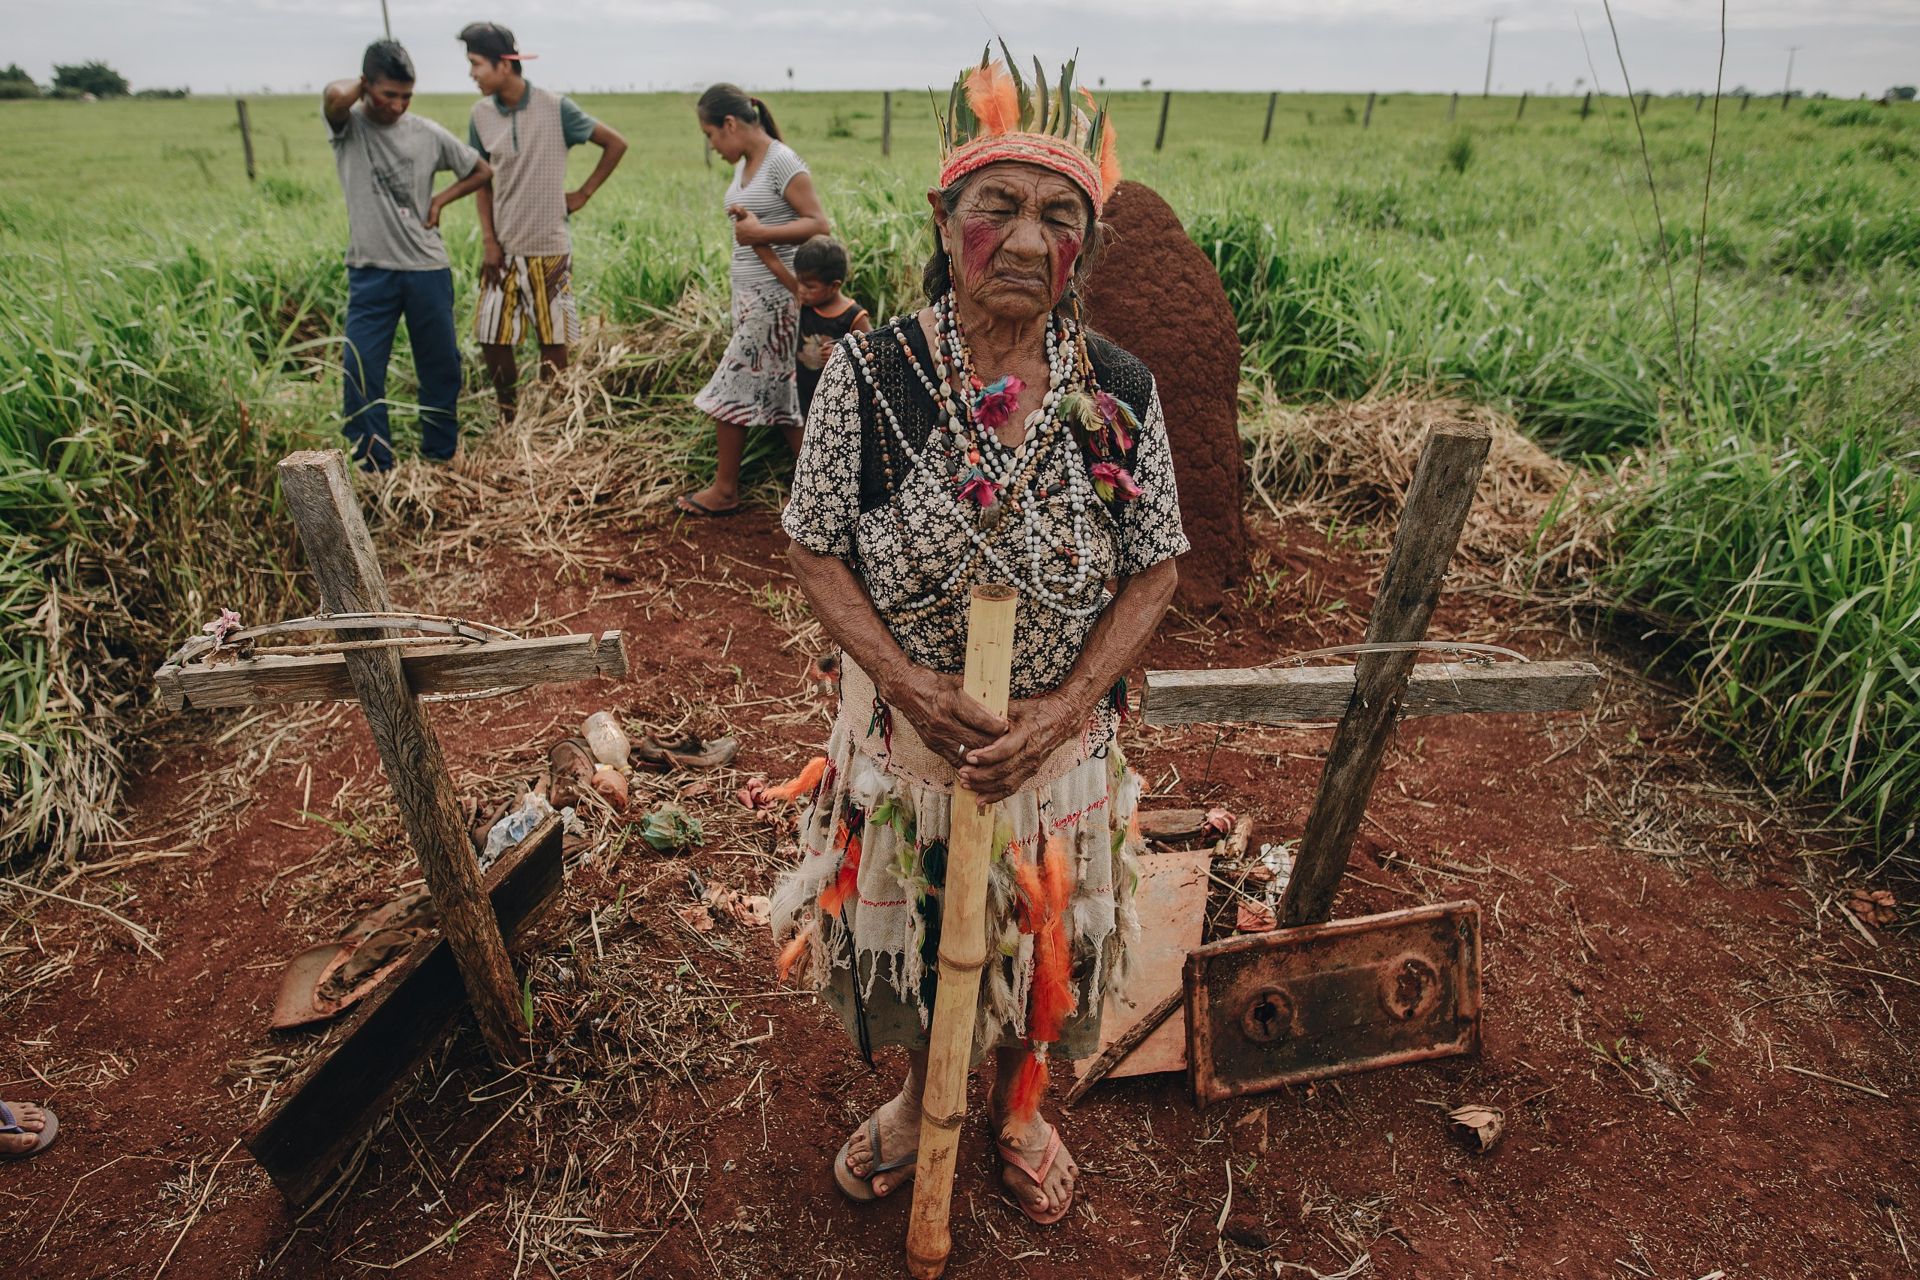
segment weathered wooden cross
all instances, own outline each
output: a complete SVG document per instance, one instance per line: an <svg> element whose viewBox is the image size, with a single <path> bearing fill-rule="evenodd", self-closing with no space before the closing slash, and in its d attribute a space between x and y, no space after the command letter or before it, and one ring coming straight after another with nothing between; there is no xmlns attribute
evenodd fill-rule
<svg viewBox="0 0 1920 1280"><path fill-rule="evenodd" d="M482 879L442 749L423 708L421 694L485 691L628 672L621 632L528 639L481 639L498 630L441 624L442 638L399 635L406 615L395 615L342 452L297 451L279 464L282 489L313 571L325 614L307 625L330 624L338 642L276 652L226 651L190 642L155 674L167 706L226 707L318 700L357 700L362 707L438 915L444 943L427 945L360 1013L331 1062L323 1059L250 1141L256 1155L296 1201L313 1192L318 1171L309 1119L326 1126L323 1147L334 1151L373 1123L371 1111L392 1094L452 1019L445 1007L456 970L491 1054L506 1065L527 1059L528 1034L501 925L513 928L551 897L558 883L558 830L550 823L521 843L520 856L495 869L492 903ZM542 852L552 866L522 871L529 851ZM286 1148L291 1165L279 1169L262 1147ZM252 630L268 634L287 628L276 625Z"/></svg>
<svg viewBox="0 0 1920 1280"><path fill-rule="evenodd" d="M1147 672L1144 721L1164 725L1235 722L1272 724L1340 717L1278 912L1281 933L1264 936L1280 944L1314 940L1298 927L1326 922L1397 717L1483 712L1573 711L1591 704L1602 675L1592 663L1574 661L1414 664L1490 450L1490 433L1478 423L1436 424L1424 444L1369 623L1361 656L1350 666ZM1190 1065L1201 1100L1248 1090L1208 1081L1195 1036L1207 990L1205 961L1268 945L1266 941L1235 939L1196 951L1188 963ZM1311 1011L1292 1007L1284 992L1255 987L1266 998L1244 1010L1248 1038L1270 1042L1312 1037ZM1348 1026L1436 1012L1426 985L1445 974L1401 972L1402 1000L1389 993L1376 1009L1351 1011ZM1444 927L1433 907L1374 919L1428 930ZM1473 1044L1477 1044L1477 910L1471 910L1473 949ZM1326 927L1352 936L1357 920ZM1315 964L1337 963L1325 954Z"/></svg>

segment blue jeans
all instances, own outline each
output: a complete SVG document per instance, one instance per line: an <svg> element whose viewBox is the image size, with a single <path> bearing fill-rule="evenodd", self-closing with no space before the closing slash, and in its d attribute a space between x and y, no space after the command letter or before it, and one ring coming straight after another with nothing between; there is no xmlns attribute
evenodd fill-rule
<svg viewBox="0 0 1920 1280"><path fill-rule="evenodd" d="M451 270L403 271L369 267L348 267L349 289L344 355L344 434L351 443L353 458L365 469L387 470L394 464L386 398L386 375L393 342L401 317L405 318L415 360L422 454L442 462L453 458L458 440L456 408L461 385L461 363L453 312Z"/></svg>

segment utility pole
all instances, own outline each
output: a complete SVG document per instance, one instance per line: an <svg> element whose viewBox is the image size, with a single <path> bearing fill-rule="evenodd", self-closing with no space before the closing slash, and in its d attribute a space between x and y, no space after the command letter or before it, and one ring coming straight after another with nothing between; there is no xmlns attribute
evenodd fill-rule
<svg viewBox="0 0 1920 1280"><path fill-rule="evenodd" d="M1788 46L1789 58L1783 90L1783 108L1790 96L1793 67L1796 53L1804 46Z"/></svg>
<svg viewBox="0 0 1920 1280"><path fill-rule="evenodd" d="M390 17L388 11L388 0L381 0L381 5L386 38L391 40L392 36Z"/></svg>
<svg viewBox="0 0 1920 1280"><path fill-rule="evenodd" d="M1492 17L1487 20L1490 26L1489 47L1485 78L1483 85L1483 98L1489 97L1494 59L1495 44L1498 24L1502 21L1503 17Z"/></svg>

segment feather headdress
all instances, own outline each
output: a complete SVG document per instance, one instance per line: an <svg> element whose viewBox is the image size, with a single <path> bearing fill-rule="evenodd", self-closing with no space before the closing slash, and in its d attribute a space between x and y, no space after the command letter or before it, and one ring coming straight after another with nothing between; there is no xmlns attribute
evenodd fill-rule
<svg viewBox="0 0 1920 1280"><path fill-rule="evenodd" d="M1108 111L1084 88L1074 86L1075 58L1062 66L1057 82L1050 82L1036 57L1032 83L1023 78L1017 62L1002 41L1003 60L994 60L989 46L978 66L962 72L953 84L944 116L934 104L942 142L941 188L988 164L1004 161L1031 163L1058 173L1087 193L1098 215L1120 179L1116 140Z"/></svg>

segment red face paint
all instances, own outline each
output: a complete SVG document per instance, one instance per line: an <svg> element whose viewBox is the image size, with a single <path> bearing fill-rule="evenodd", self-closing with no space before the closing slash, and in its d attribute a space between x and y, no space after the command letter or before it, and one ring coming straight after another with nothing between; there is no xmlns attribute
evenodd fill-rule
<svg viewBox="0 0 1920 1280"><path fill-rule="evenodd" d="M1063 296L1082 246L1081 236L1063 232L1059 237L1054 262L1054 274L1053 291L1055 300Z"/></svg>
<svg viewBox="0 0 1920 1280"><path fill-rule="evenodd" d="M984 278L1002 239L1001 229L985 219L969 219L962 226L962 263L967 282L974 283Z"/></svg>

